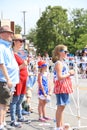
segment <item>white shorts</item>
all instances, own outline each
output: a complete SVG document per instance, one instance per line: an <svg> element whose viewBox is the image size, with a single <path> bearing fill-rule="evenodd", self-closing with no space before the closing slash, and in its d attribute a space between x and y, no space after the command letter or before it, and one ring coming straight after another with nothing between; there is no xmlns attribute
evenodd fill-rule
<svg viewBox="0 0 87 130"><path fill-rule="evenodd" d="M51 101L51 98L48 94L46 98L44 95L39 95L38 97L40 98L38 99L45 100L47 103Z"/></svg>
<svg viewBox="0 0 87 130"><path fill-rule="evenodd" d="M39 95L38 98L42 100L46 100L46 97L43 95Z"/></svg>

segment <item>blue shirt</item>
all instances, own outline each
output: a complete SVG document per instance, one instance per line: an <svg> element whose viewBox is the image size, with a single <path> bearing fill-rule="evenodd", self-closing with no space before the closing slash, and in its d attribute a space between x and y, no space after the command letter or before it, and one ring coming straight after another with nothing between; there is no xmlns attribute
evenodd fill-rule
<svg viewBox="0 0 87 130"><path fill-rule="evenodd" d="M13 85L19 83L19 68L14 56L13 52L11 48L11 43L7 41L0 39L0 64L4 64L6 66L8 73L9 76L13 84ZM5 82L6 82L6 79L1 69L0 70L0 81Z"/></svg>

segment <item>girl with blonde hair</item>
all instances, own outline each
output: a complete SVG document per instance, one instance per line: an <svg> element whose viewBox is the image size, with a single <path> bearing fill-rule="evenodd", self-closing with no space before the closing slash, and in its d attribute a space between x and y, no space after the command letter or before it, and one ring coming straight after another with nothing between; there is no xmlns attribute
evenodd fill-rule
<svg viewBox="0 0 87 130"><path fill-rule="evenodd" d="M54 48L53 52L52 61L53 61L55 65L54 66L54 92L56 96L57 105L56 116L56 130L66 130L64 125L63 122L63 112L65 108L66 105L70 102L69 98L69 94L73 92L72 88L72 84L70 76L73 75L74 75L74 71L72 70L69 71L68 65L67 65L66 61L68 50L67 51L67 46L63 45L58 45Z"/></svg>

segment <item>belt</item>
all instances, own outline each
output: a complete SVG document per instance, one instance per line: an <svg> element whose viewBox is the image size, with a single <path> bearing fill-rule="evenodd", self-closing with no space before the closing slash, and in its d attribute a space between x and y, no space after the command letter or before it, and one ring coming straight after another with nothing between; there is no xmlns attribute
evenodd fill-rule
<svg viewBox="0 0 87 130"><path fill-rule="evenodd" d="M0 81L0 85L2 85L2 86L7 84L7 82L4 82Z"/></svg>

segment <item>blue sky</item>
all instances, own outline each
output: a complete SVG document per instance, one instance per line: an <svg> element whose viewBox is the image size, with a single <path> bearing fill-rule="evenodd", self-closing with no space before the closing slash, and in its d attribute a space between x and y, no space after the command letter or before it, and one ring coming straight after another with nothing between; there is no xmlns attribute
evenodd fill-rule
<svg viewBox="0 0 87 130"><path fill-rule="evenodd" d="M34 28L38 19L40 18L41 12L45 10L45 8L49 5L54 6L56 5L61 6L68 9L77 8L83 8L87 9L87 0L0 0L0 18L3 17L3 19L10 19L11 21L15 21L15 24L19 24L23 29L23 15L22 11L26 11L25 17L26 25L26 33L32 28Z"/></svg>

